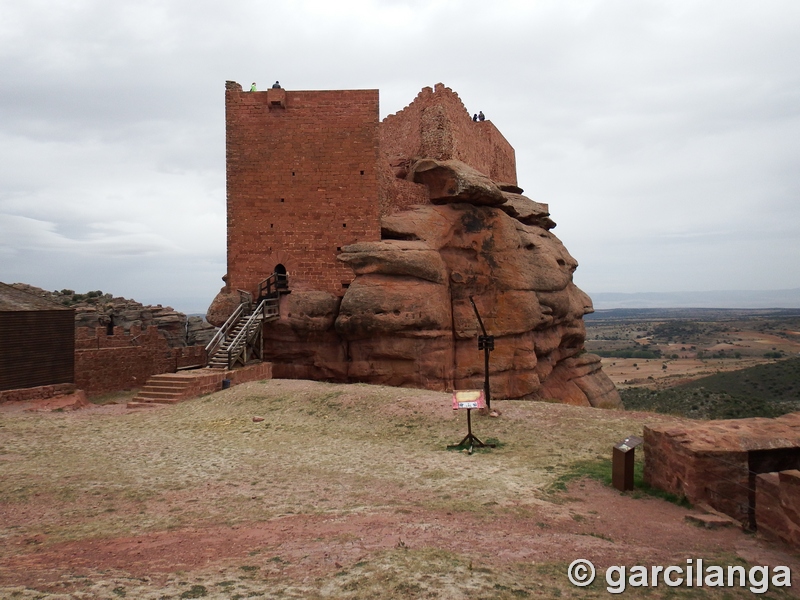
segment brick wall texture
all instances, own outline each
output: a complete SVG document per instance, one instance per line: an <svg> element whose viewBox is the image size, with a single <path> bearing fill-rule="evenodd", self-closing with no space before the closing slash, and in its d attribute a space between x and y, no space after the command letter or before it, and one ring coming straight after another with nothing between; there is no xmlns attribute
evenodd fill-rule
<svg viewBox="0 0 800 600"><path fill-rule="evenodd" d="M354 277L350 268L335 259L341 247L355 242L380 241L380 216L401 209L430 202L426 187L401 178L414 158L459 159L499 182L516 184L515 151L490 121L474 122L456 93L441 84L423 89L409 106L379 122L378 90L296 91L273 89L261 92L246 92L237 82L227 82L225 96L226 116L227 208L227 291L257 291L258 284L281 265L287 270L292 290L324 290L340 297Z"/></svg>
<svg viewBox="0 0 800 600"><path fill-rule="evenodd" d="M91 396L122 390L142 387L150 376L163 373L173 373L181 368L205 363L205 347L195 346L172 348L154 325L143 331L134 325L127 334L122 327L115 327L113 335L107 335L105 327L91 328L76 328L75 351L75 386Z"/></svg>
<svg viewBox="0 0 800 600"><path fill-rule="evenodd" d="M339 247L359 241L376 241L380 239L378 204L378 90L326 91L288 91L244 92L238 84L229 81L226 90L226 122L228 249L228 288L255 292L259 282L269 276L279 264L285 267L291 278L292 289L324 290L340 296L353 277L352 271L336 259Z"/></svg>
<svg viewBox="0 0 800 600"><path fill-rule="evenodd" d="M514 149L490 121L474 122L457 94L440 83L433 88L423 88L414 101L402 110L385 118L380 127L380 148L385 158L393 166L412 158L426 157L438 160L459 160L482 172L494 181L516 185L517 181Z"/></svg>

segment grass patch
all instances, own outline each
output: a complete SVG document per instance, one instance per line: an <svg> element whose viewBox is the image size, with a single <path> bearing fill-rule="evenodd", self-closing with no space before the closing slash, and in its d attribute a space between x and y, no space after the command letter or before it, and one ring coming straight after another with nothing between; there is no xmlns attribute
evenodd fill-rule
<svg viewBox="0 0 800 600"><path fill-rule="evenodd" d="M604 484L610 486L612 481L611 470L611 461L603 459L593 459L591 460L584 460L573 463L566 472L559 476L550 486L550 491L559 492L565 491L570 482L581 479L585 477L599 481Z"/></svg>
<svg viewBox="0 0 800 600"><path fill-rule="evenodd" d="M207 596L208 591L206 587L202 585L193 585L190 589L185 591L181 593L180 598L183 599L190 599L199 598Z"/></svg>
<svg viewBox="0 0 800 600"><path fill-rule="evenodd" d="M652 390L644 388L630 388L621 390L620 395L627 410L643 410L701 419L726 419L760 417L774 417L800 410L800 358L792 358L736 371L719 373L679 386L662 390Z"/></svg>
<svg viewBox="0 0 800 600"><path fill-rule="evenodd" d="M579 461L570 466L569 470L557 478L551 485L549 489L551 493L565 491L569 483L583 478L589 478L598 481L607 486L612 486L612 462L609 458ZM642 460L637 460L634 464L634 489L629 493L635 498L648 496L661 499L686 508L691 508L691 505L685 497L676 495L653 487L644 481L643 472L644 464Z"/></svg>

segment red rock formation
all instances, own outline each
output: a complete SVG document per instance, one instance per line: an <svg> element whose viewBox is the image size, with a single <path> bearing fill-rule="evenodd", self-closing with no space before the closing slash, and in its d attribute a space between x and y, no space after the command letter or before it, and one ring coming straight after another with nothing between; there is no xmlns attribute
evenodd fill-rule
<svg viewBox="0 0 800 600"><path fill-rule="evenodd" d="M800 470L794 469L784 471L761 474L756 477L755 517L759 533L769 538L782 541L800 550Z"/></svg>
<svg viewBox="0 0 800 600"><path fill-rule="evenodd" d="M266 223L256 234L229 235L228 257L243 257L249 265L278 264L287 271L292 292L281 299L280 319L264 326L264 358L274 363L274 376L375 383L445 390L483 387L484 355L477 347L478 325L470 297L479 309L489 335L496 337L489 367L493 397L550 399L579 405L620 407L619 394L601 369L599 357L584 354L584 315L593 310L590 299L572 283L577 262L550 231L554 226L547 205L526 198L516 184L515 151L490 121L474 123L456 93L440 84L421 91L413 103L373 128L367 123L357 131L376 133L377 198L372 196L371 166L365 154L329 153L319 165L288 143L277 147L263 131L274 130L289 138L296 133L308 145L318 137L324 141L332 124L326 122L320 133L309 125L301 93L287 92L285 111L247 112L238 105L241 94L228 91L229 144L276 158L258 171L259 188L241 174L237 161L228 161L228 203L243 224ZM236 289L250 289L258 272L245 277L229 265L230 278L209 309L208 321L219 326L238 304ZM350 218L331 221L325 207L334 202L318 195L332 187L347 198L347 211L363 207L370 234L355 235ZM350 92L327 92L318 96L345 113ZM297 192L307 176L295 164L313 172L315 184L309 193ZM327 264L330 245L336 245L336 270ZM297 234L316 224L318 232L298 240ZM352 278L340 278L340 265L351 268ZM345 175L360 172L354 185ZM380 227L380 240L372 235ZM290 233L274 231L289 227Z"/></svg>
<svg viewBox="0 0 800 600"><path fill-rule="evenodd" d="M577 263L547 227L552 225L546 207L517 194L502 192L492 181L457 161L424 160L425 181L433 187L438 204L419 205L382 218L383 241L345 245L338 259L352 267L355 277L338 305L331 295L292 294L286 298L281 321L266 328L268 354L278 376L298 376L439 389L482 388L484 359L477 347L478 324L469 298L473 297L489 334L497 338L490 366L492 393L499 398L546 398L574 404L611 407L620 405L617 390L601 370L598 356L582 354L585 334L582 316L592 310L590 299L571 282ZM420 170L413 166L408 177L420 180ZM505 204L495 207L498 198Z"/></svg>

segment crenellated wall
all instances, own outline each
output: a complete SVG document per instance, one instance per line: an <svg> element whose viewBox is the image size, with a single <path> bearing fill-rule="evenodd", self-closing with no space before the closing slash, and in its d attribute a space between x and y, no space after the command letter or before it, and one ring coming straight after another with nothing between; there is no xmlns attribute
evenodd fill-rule
<svg viewBox="0 0 800 600"><path fill-rule="evenodd" d="M75 351L75 386L91 396L122 390L142 387L150 376L162 373L172 373L181 368L204 364L206 360L205 348L201 346L171 348L156 326L151 326L143 331L140 327L132 326L128 334L120 327L115 327L113 335L107 335L106 328L76 328Z"/></svg>
<svg viewBox="0 0 800 600"><path fill-rule="evenodd" d="M412 159L424 157L439 160L460 160L497 182L517 185L515 154L514 149L490 121L474 122L456 92L440 83L433 88L424 87L411 104L400 111L385 118L380 126L380 149L385 161L395 170L395 174L400 174Z"/></svg>

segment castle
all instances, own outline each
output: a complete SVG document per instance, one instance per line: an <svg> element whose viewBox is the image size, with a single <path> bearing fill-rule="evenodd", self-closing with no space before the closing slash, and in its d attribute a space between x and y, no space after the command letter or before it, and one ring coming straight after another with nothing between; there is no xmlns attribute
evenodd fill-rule
<svg viewBox="0 0 800 600"><path fill-rule="evenodd" d="M352 270L336 258L344 245L381 240L381 217L415 204L431 203L425 187L400 179L415 158L458 159L496 180L516 185L515 151L490 121L473 122L456 93L440 84L422 90L410 106L379 123L379 90L311 91L290 91L275 88L260 92L245 92L237 82L227 82L225 95L227 178L227 288L256 292L258 283L279 268L291 273L292 289L324 290L341 297L354 277Z"/></svg>
<svg viewBox="0 0 800 600"><path fill-rule="evenodd" d="M515 151L491 121L474 121L455 92L441 84L424 88L406 108L380 121L378 90L292 91L279 88L250 92L230 80L225 88L227 191L227 272L224 286L208 310L208 321L220 327L246 298L258 299L274 288L268 278L278 276L285 286L271 318L264 321L255 355L272 363L275 376L450 389L480 387L483 367L475 347L477 324L467 298L473 298L484 313L488 332L498 338L492 366L492 392L503 397L551 397L578 404L619 405L617 391L600 369L599 358L582 354L584 335L582 315L592 310L590 299L571 282L577 264L553 234L547 205L527 199L517 185Z"/></svg>

